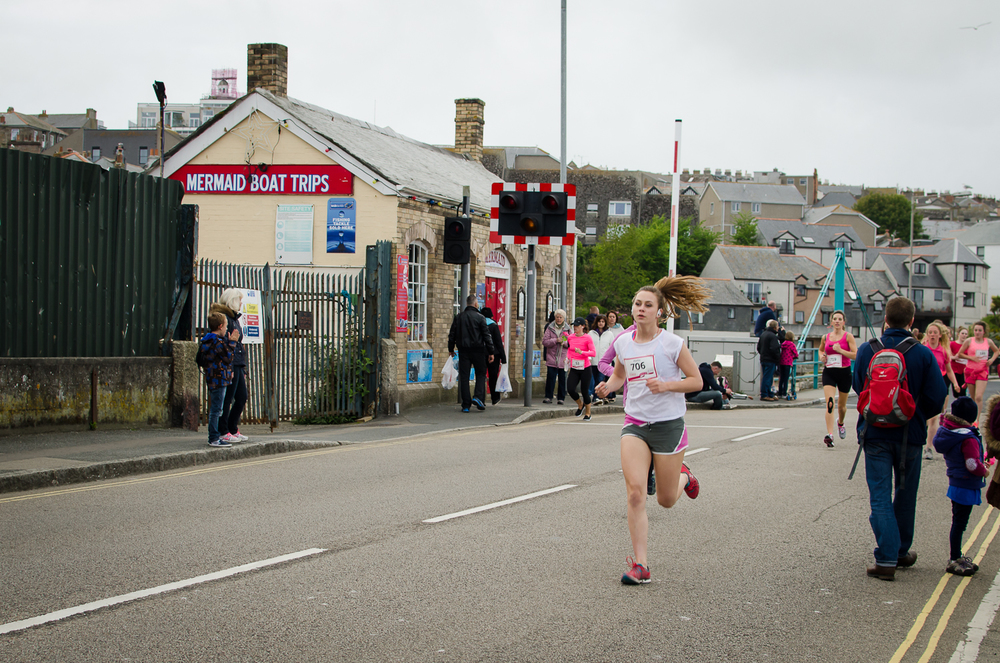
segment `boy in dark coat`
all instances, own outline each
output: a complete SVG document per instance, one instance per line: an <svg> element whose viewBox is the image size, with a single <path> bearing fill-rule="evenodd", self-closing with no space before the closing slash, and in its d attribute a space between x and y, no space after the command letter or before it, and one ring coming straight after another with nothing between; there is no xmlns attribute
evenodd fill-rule
<svg viewBox="0 0 1000 663"><path fill-rule="evenodd" d="M219 419L222 413L226 390L232 381L233 371L232 366L236 341L239 337L239 332L235 329L226 337L227 317L219 312L213 312L208 317L208 326L211 331L202 338L200 352L204 360L205 376L210 401L209 412L209 447L228 447L233 446L228 442L220 439L219 426Z"/></svg>

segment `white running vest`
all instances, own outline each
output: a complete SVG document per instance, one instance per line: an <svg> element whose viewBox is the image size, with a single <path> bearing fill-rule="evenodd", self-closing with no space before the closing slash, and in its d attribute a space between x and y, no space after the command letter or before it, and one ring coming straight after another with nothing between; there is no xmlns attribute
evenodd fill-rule
<svg viewBox="0 0 1000 663"><path fill-rule="evenodd" d="M652 393L647 387L646 380L652 376L665 381L677 381L686 377L676 364L683 345L683 339L662 329L652 341L640 344L634 341L634 331L621 334L614 342L617 357L624 365L628 389L625 405L625 413L646 423L673 420L684 416L686 409L684 394L677 392Z"/></svg>

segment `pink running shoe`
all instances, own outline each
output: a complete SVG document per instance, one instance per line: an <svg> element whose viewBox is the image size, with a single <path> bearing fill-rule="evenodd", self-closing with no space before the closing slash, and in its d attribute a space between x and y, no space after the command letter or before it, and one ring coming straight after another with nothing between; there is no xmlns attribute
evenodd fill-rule
<svg viewBox="0 0 1000 663"><path fill-rule="evenodd" d="M628 555L626 562L630 567L629 571L623 574L621 580L622 584L627 584L632 585L643 584L651 582L651 576L647 567L641 564L636 563L632 557Z"/></svg>
<svg viewBox="0 0 1000 663"><path fill-rule="evenodd" d="M688 475L688 482L684 489L689 498L694 499L698 497L700 490L700 484L696 477L695 477L686 463L682 463L681 473Z"/></svg>

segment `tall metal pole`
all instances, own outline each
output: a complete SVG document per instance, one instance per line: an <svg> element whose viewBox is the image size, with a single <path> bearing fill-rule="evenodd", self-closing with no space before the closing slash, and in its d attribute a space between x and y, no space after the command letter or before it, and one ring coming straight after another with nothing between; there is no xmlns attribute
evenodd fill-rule
<svg viewBox="0 0 1000 663"><path fill-rule="evenodd" d="M913 242L914 224L915 200L916 194L911 188L911 211L910 222L909 245L908 285L907 296L913 302L912 291L913 256Z"/></svg>
<svg viewBox="0 0 1000 663"><path fill-rule="evenodd" d="M563 184L567 183L567 50L567 0L561 0L561 139L560 182ZM574 291L571 299L567 289L567 252L565 244L560 247L560 285L562 296L562 304L566 311L569 320L573 320L575 316L576 249L574 235L573 254L573 277Z"/></svg>
<svg viewBox="0 0 1000 663"><path fill-rule="evenodd" d="M682 121L678 118L675 122L675 138L672 177L670 241L668 261L668 276L676 276L676 270L678 235L679 213L680 183L679 169L680 145ZM674 330L674 318L667 318L667 330L671 332Z"/></svg>
<svg viewBox="0 0 1000 663"><path fill-rule="evenodd" d="M534 244L529 244L526 265L526 302L527 308L525 322L524 377L524 405L529 408L532 404L533 370L532 365L535 333L536 303L535 248Z"/></svg>

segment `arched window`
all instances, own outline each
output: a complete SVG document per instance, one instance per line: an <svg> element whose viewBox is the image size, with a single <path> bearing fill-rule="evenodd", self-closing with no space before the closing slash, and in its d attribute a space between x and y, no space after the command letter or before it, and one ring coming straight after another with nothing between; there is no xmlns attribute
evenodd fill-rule
<svg viewBox="0 0 1000 663"><path fill-rule="evenodd" d="M417 243L409 244L409 262L408 305L407 318L408 324L407 337L408 341L427 341L426 321L427 315L427 286L428 264L428 250L422 245Z"/></svg>

